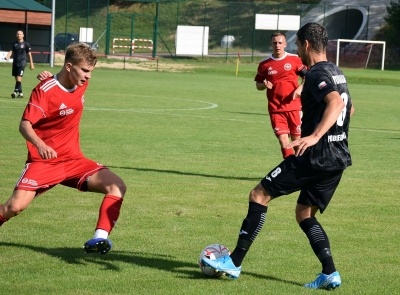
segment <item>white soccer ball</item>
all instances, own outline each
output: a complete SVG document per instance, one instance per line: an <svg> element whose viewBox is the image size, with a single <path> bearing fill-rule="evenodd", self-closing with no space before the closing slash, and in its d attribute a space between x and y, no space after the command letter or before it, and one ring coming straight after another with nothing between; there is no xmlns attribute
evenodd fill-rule
<svg viewBox="0 0 400 295"><path fill-rule="evenodd" d="M206 247L201 251L198 262L200 268L203 273L208 276L218 277L223 275L224 273L216 270L202 263L201 259L203 258L207 258L213 260L219 259L220 258L224 256L228 256L231 254L228 248L221 244L211 244Z"/></svg>

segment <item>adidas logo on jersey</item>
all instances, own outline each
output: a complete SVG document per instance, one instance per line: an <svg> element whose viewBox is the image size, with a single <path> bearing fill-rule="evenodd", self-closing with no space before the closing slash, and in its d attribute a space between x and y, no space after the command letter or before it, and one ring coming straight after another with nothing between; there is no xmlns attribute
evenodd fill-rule
<svg viewBox="0 0 400 295"><path fill-rule="evenodd" d="M63 103L62 103L59 108L60 110L65 109L68 107Z"/></svg>
<svg viewBox="0 0 400 295"><path fill-rule="evenodd" d="M278 73L277 70L273 70L272 66L271 68L270 66L268 69L268 75L274 75Z"/></svg>

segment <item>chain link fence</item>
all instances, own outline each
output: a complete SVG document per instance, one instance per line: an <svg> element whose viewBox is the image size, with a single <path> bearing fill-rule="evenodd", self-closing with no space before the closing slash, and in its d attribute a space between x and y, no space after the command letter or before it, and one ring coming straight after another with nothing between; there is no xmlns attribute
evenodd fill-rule
<svg viewBox="0 0 400 295"><path fill-rule="evenodd" d="M297 16L300 27L311 20L326 25L330 39L353 39L364 40L368 39L368 28L369 6L343 6L300 4L272 4L256 2L219 2L160 0L144 0L139 3L134 1L124 2L123 6L109 5L109 0L87 0L83 1L63 0L56 0L56 11L55 32L56 36L65 38L56 41L55 50L63 50L74 39L79 38L90 45L95 46L99 54L121 56L141 56L150 58L160 56L176 58L182 56L221 57L227 59L236 58L239 53L242 57L259 60L259 57L271 52L270 43L270 37L272 33L278 30L286 32L288 42L287 51L296 52L295 35L297 29L289 30L280 29L286 24L279 23L279 19L288 16ZM201 50L195 54L179 53L177 46L179 40L178 27L186 28L195 27L203 30ZM266 16L272 19L266 28L257 28L256 21L258 16ZM41 0L45 6L51 7L51 0Z"/></svg>

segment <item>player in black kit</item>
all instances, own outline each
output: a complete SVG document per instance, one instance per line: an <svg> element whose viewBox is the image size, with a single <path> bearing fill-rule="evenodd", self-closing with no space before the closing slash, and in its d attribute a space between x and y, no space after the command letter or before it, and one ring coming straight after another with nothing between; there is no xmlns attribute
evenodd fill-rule
<svg viewBox="0 0 400 295"><path fill-rule="evenodd" d="M24 33L20 30L18 30L16 35L18 40L12 44L12 48L4 59L8 60L12 55L13 57L12 76L14 76L16 81L14 91L11 95L12 98L23 98L22 85L22 79L24 72L26 64L26 56L28 55L30 63L30 69L33 70L34 66L32 57L30 44L24 40Z"/></svg>
<svg viewBox="0 0 400 295"><path fill-rule="evenodd" d="M341 179L344 169L353 164L348 147L348 134L350 118L354 110L344 74L337 66L327 60L326 53L328 38L326 28L316 23L307 23L297 33L296 43L298 47L298 53L304 63L308 68L301 96L303 114L302 121L302 133L301 138L289 144L288 148L297 147L295 154L288 157L276 167L270 171L250 193L248 213L242 224L239 234L237 245L231 255L215 260L203 258L202 262L213 268L223 272L232 278L238 278L240 274L242 261L264 224L266 217L268 205L270 201L281 196L300 191L295 211L297 223L306 235L313 251L321 263L322 271L314 281L303 286L314 289L335 289L341 285L341 279L333 260L328 237L322 226L315 217L317 212L323 213L330 201Z"/></svg>

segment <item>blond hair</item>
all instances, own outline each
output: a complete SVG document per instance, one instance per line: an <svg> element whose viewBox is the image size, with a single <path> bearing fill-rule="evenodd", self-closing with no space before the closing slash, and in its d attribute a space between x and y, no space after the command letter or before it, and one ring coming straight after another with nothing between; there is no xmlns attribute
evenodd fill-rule
<svg viewBox="0 0 400 295"><path fill-rule="evenodd" d="M65 61L65 63L69 62L75 65L79 64L83 62L90 66L95 66L97 62L97 58L95 52L88 45L81 43L73 43L66 48Z"/></svg>

